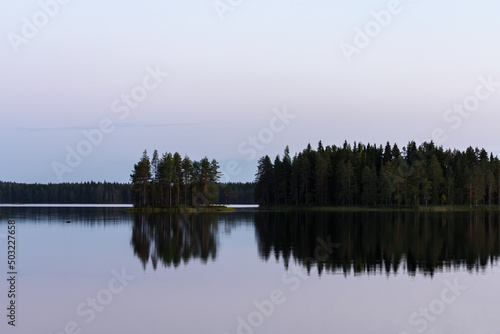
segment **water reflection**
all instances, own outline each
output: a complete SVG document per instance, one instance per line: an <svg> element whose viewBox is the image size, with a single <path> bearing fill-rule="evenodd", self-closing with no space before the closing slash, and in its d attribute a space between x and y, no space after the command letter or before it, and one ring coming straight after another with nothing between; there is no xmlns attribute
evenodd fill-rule
<svg viewBox="0 0 500 334"><path fill-rule="evenodd" d="M186 264L192 259L200 259L204 264L209 260L215 260L217 255L218 233L218 221L216 215L206 214L174 214L165 213L161 214L135 214L131 243L135 254L141 261L145 270L150 259L152 266L156 271L159 262L165 267L178 267L181 262Z"/></svg>
<svg viewBox="0 0 500 334"><path fill-rule="evenodd" d="M27 222L31 224L65 224L69 220L73 225L96 226L104 226L129 224L131 213L127 212L125 208L121 207L106 206L98 207L91 207L84 205L67 207L47 206L27 206L21 205L19 206L0 207L0 225L10 219L15 219L22 223Z"/></svg>
<svg viewBox="0 0 500 334"><path fill-rule="evenodd" d="M304 267L310 272L351 275L377 274L392 275L400 273L432 275L440 271L455 271L484 272L490 265L497 264L500 251L500 217L499 212L442 213L384 212L237 212L229 214L156 214L144 215L131 213L122 208L88 208L84 207L52 208L3 207L0 211L0 226L6 225L8 219L18 219L19 223L61 225L67 228L83 225L93 228L127 224L132 225L131 247L135 256L139 258L144 268L150 263L155 270L159 265L166 267L177 267L182 263L186 264L195 258L203 263L216 260L220 251L219 238L222 233L230 234L232 230L240 230L244 224L246 229L252 229L256 234L248 233L248 238L256 241L257 247L256 253L264 261L279 261L287 268L291 261ZM326 258L317 260L318 240L338 244Z"/></svg>
<svg viewBox="0 0 500 334"><path fill-rule="evenodd" d="M270 212L256 215L255 226L258 243L259 254L263 260L269 261L272 256L287 267L291 259L307 268L309 272L314 265L320 275L324 272L350 274L383 274L389 275L404 272L414 275L419 272L429 276L438 271L466 268L469 272L485 270L489 264L497 264L500 248L499 213L409 213L394 212L360 213L339 212L335 213L315 212ZM328 241L329 237L332 243L340 244L327 257L317 261L318 240Z"/></svg>

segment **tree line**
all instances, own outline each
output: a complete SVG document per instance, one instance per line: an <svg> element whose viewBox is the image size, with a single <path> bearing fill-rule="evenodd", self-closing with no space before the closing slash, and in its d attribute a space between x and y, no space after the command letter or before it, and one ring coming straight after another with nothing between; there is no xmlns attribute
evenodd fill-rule
<svg viewBox="0 0 500 334"><path fill-rule="evenodd" d="M220 177L219 166L218 162L214 159L210 161L206 156L198 161L193 161L186 155L183 159L178 152L172 153L166 152L160 157L157 150L155 150L151 159L145 149L140 160L136 163L130 176L132 184L132 195L135 206L171 206L208 204L217 203L219 194L218 181Z"/></svg>
<svg viewBox="0 0 500 334"><path fill-rule="evenodd" d="M287 146L282 157L276 156L273 162L267 154L259 160L255 188L255 199L257 203L265 205L325 205L348 206L389 206L452 205L500 205L500 160L482 149L469 147L465 151L445 149L441 146L437 147L433 142L425 142L418 146L413 140L400 150L397 144L375 145L356 143L352 146L346 142L341 146L332 145L323 147L321 140L316 150L312 149L310 144L302 151L291 157Z"/></svg>
<svg viewBox="0 0 500 334"><path fill-rule="evenodd" d="M123 204L132 203L131 198L130 184L103 182L96 182L49 184L29 184L9 182L0 182L0 203L28 203L63 204Z"/></svg>
<svg viewBox="0 0 500 334"><path fill-rule="evenodd" d="M8 182L4 182L0 181L0 203L49 204L132 204L132 187L130 183L90 182L75 183L47 184L31 184ZM222 204L250 204L254 203L254 182L241 183L236 182L219 184L218 189L219 194L217 203Z"/></svg>
<svg viewBox="0 0 500 334"><path fill-rule="evenodd" d="M219 186L219 195L218 204L252 204L256 202L254 202L255 182L248 182L244 183L238 182L231 182L227 183L221 183Z"/></svg>

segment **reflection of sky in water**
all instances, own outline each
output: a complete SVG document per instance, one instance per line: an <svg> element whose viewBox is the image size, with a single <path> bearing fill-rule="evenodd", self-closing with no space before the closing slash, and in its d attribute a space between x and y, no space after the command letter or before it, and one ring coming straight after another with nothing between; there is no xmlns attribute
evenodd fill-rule
<svg viewBox="0 0 500 334"><path fill-rule="evenodd" d="M418 332L407 322L410 316L440 297L445 286L444 279L452 282L456 279L468 288L434 320L428 322L428 333L461 333L498 332L500 328L496 310L500 295L497 288L499 277L497 266L488 266L484 275L464 271L436 273L433 278L422 275L410 276L404 272L388 277L384 274L352 276L337 274L323 274L320 278L314 270L305 281L294 270L303 275L304 269L291 259L288 280L283 282L284 267L281 259L278 263L273 257L264 263L258 253L253 224L235 224L229 233L224 232L224 223L219 225L217 259L204 264L198 259L191 259L187 265L180 264L178 268L159 266L154 272L150 263L143 269L131 246L133 216L125 214L118 224L79 225L79 216L74 216L72 224L59 223L57 214L50 223L40 220L36 225L31 218L18 218L19 275L18 282L18 325L14 330L1 323L2 333L60 333L67 323L73 321L80 325L83 333L206 333L210 334L237 333L239 316L245 319L257 309L253 303L269 299L272 291L278 289L282 291L286 302L276 306L273 313L254 333L383 333ZM88 325L76 312L78 305L107 287L113 277L112 270L122 271L136 277L122 292L114 295L111 303ZM2 292L1 303L6 306L7 300ZM4 218L0 224L2 231L6 226ZM6 291L6 285L2 281L1 289Z"/></svg>

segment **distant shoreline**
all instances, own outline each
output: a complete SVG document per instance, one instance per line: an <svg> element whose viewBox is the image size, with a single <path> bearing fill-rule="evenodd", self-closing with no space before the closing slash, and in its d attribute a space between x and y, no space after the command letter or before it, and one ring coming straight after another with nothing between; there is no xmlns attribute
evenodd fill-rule
<svg viewBox="0 0 500 334"><path fill-rule="evenodd" d="M148 206L132 207L127 209L128 212L143 213L205 213L219 213L232 212L236 209L223 205L211 205L209 206L153 206Z"/></svg>
<svg viewBox="0 0 500 334"><path fill-rule="evenodd" d="M408 207L368 207L346 206L296 206L284 205L262 206L262 205L257 209L260 211L307 211L340 212L479 212L487 212L500 211L500 206L455 206L430 206Z"/></svg>
<svg viewBox="0 0 500 334"><path fill-rule="evenodd" d="M91 203L93 204L85 203L0 203L0 208L3 207L7 208L24 207L65 207L69 208L74 207L100 207L121 208L132 208L134 204L119 204L97 203Z"/></svg>
<svg viewBox="0 0 500 334"><path fill-rule="evenodd" d="M31 208L35 207L72 208L124 208L127 212L146 213L223 213L232 212L240 210L251 210L257 212L280 212L287 211L291 212L298 211L321 212L493 212L500 211L500 206L496 205L467 206L457 205L439 206L399 207L378 207L356 206L333 206L303 205L299 206L295 205L269 205L247 204L216 204L208 206L185 206L175 207L147 206L135 207L131 204L72 204L62 203L58 204L52 203L0 203L0 208Z"/></svg>

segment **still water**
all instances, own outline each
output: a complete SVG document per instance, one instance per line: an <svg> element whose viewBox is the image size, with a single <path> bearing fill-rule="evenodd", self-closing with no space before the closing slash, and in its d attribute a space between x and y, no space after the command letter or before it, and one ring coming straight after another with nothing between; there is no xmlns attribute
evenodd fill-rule
<svg viewBox="0 0 500 334"><path fill-rule="evenodd" d="M498 213L442 213L256 212L247 209L228 214L177 215L173 214L140 215L127 212L125 208L73 207L0 207L0 258L3 277L0 294L2 314L1 333L80 333L99 334L166 333L243 334L260 333L397 333L500 333L500 269L498 265L500 250L500 217ZM8 326L7 236L8 219L16 220L16 327Z"/></svg>

